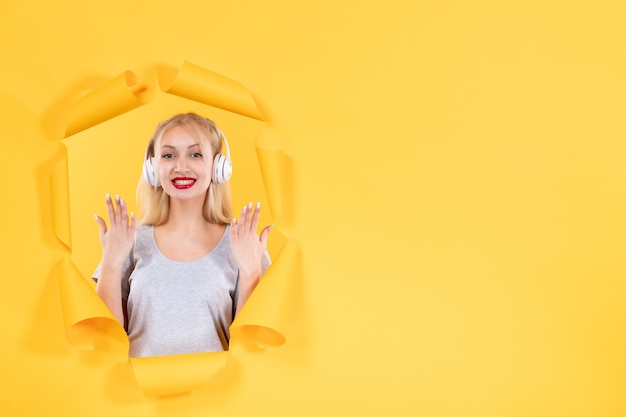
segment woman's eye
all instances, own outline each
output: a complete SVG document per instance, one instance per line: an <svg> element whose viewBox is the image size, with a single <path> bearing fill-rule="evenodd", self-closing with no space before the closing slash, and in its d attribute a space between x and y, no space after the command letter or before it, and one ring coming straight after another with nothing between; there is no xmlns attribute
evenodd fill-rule
<svg viewBox="0 0 626 417"><path fill-rule="evenodd" d="M202 158L202 154L197 152L195 153L193 153L191 154L192 158Z"/></svg>
<svg viewBox="0 0 626 417"><path fill-rule="evenodd" d="M167 154L163 154L162 157L164 159L169 159L173 158L173 154L169 153Z"/></svg>

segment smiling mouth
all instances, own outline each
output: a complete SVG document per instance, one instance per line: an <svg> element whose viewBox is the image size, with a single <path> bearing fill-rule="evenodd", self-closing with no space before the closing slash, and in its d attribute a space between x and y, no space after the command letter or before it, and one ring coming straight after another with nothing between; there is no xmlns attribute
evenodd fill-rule
<svg viewBox="0 0 626 417"><path fill-rule="evenodd" d="M174 178L171 182L174 187L178 189L187 189L193 186L196 181L196 180L192 178L182 177L183 178L179 177L178 178Z"/></svg>

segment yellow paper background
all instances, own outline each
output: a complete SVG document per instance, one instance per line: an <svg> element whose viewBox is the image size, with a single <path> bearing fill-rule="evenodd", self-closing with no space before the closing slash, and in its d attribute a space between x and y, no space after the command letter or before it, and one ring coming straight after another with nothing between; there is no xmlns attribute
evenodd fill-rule
<svg viewBox="0 0 626 417"><path fill-rule="evenodd" d="M0 406L1 415L154 415L305 416L309 415L572 416L617 416L626 414L626 295L624 263L626 59L626 5L617 1L577 2L422 1L297 3L280 0L261 2L109 2L100 6L74 0L35 5L10 0L0 5L2 142L4 152L1 230L3 270L0 282L2 388ZM273 215L300 250L303 273L294 289L293 310L283 347L259 350L238 349L225 372L191 394L156 399L143 396L128 365L68 345L57 280L70 249L55 236L50 177L65 156L60 143L68 110L77 97L130 69L144 81L158 64L178 68L185 60L241 82L252 94L269 124L265 133L269 148L275 140L294 176L285 185L291 198Z"/></svg>

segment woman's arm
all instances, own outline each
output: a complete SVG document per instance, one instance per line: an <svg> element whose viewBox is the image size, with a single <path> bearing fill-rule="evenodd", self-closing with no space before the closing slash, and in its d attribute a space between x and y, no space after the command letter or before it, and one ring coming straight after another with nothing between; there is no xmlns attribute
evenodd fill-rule
<svg viewBox="0 0 626 417"><path fill-rule="evenodd" d="M264 228L259 237L256 233L260 211L260 202L254 208L250 203L242 209L239 222L234 219L232 220L230 229L231 235L231 249L239 270L239 290L236 309L237 313L241 309L249 297L260 280L262 275L262 259L267 249L267 241L269 233L272 229L273 225Z"/></svg>
<svg viewBox="0 0 626 417"><path fill-rule="evenodd" d="M122 296L121 292L122 268L115 267L111 268L107 266L102 265L100 269L100 274L96 286L96 292L111 311L120 324L126 329L127 324L126 303Z"/></svg>
<svg viewBox="0 0 626 417"><path fill-rule="evenodd" d="M121 293L121 285L124 263L130 254L134 243L136 224L134 213L129 217L127 207L123 199L116 195L117 208L107 193L106 200L110 226L108 230L104 220L100 216L95 216L99 226L99 233L102 246L102 260L100 264L100 273L95 290L120 323L126 328L126 306Z"/></svg>
<svg viewBox="0 0 626 417"><path fill-rule="evenodd" d="M239 279L239 289L237 299L236 313L238 313L252 293L254 289L260 280L262 274L254 275L245 275L240 272Z"/></svg>

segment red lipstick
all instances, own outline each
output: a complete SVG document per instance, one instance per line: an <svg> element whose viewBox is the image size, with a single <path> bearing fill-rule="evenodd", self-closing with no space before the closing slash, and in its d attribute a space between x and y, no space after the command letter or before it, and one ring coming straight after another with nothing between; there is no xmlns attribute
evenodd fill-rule
<svg viewBox="0 0 626 417"><path fill-rule="evenodd" d="M171 182L173 186L177 189L186 189L190 188L194 185L196 181L194 178L186 177L177 177L173 179L172 178Z"/></svg>

